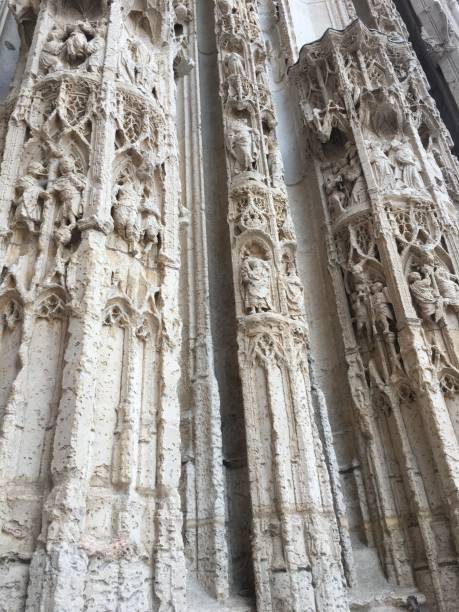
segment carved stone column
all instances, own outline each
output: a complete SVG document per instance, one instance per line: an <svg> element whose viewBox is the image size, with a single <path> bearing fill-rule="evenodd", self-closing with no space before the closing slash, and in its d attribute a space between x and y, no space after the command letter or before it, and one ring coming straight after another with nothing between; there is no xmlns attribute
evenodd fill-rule
<svg viewBox="0 0 459 612"><path fill-rule="evenodd" d="M321 184L330 269L335 290L347 356L349 382L355 406L356 419L365 448L366 479L373 489L372 511L377 542L387 575L397 584L408 586L414 579L441 611L454 607L454 572L443 569L447 558L456 558L459 542L459 491L457 410L458 342L458 229L455 206L458 164L449 151L450 141L429 93L425 78L407 42L369 30L358 20L342 32L328 31L321 41L304 46L290 76L297 84L312 157ZM417 569L422 558L429 569L429 581ZM408 531L407 526L414 523L417 527ZM437 533L443 533L440 547ZM415 551L411 542L420 543ZM428 464L434 462L435 474Z"/></svg>
<svg viewBox="0 0 459 612"><path fill-rule="evenodd" d="M253 552L258 610L265 612L281 609L296 611L335 609L346 610L347 606L337 526L333 515L331 490L313 407L308 362L308 330L304 315L303 290L296 269L296 241L290 218L282 165L275 132L276 123L267 82L265 46L260 32L256 3L218 0L216 4L216 23L227 160L229 198L229 219L238 323L239 362L243 389L253 521Z"/></svg>
<svg viewBox="0 0 459 612"><path fill-rule="evenodd" d="M185 578L178 485L180 471L179 412L177 389L179 374L180 324L177 305L179 257L178 237L179 185L175 122L173 6L166 0L153 9L135 0L125 2L44 0L40 2L13 2L19 22L32 34L24 76L6 136L6 150L0 178L2 239L0 292L1 360L5 360L7 373L0 400L1 437L2 521L1 548L9 578L1 584L1 599L11 601L11 609L82 610L88 608L183 609Z"/></svg>

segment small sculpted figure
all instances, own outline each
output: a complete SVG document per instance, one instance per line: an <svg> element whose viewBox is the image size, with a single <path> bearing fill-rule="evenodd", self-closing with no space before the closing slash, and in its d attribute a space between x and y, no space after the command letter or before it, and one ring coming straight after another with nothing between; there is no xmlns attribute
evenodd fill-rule
<svg viewBox="0 0 459 612"><path fill-rule="evenodd" d="M421 178L419 162L414 155L411 147L407 139L404 138L400 141L396 141L392 143L392 149L394 152L394 159L398 166L400 179L405 188L413 190L424 190L424 185Z"/></svg>
<svg viewBox="0 0 459 612"><path fill-rule="evenodd" d="M427 162L435 181L435 186L443 193L447 195L447 190L443 174L435 156L435 149L434 144L432 138L429 138L429 143L427 148L425 152Z"/></svg>
<svg viewBox="0 0 459 612"><path fill-rule="evenodd" d="M258 157L258 148L255 141L255 135L254 130L247 125L246 121L237 118L233 118L229 121L227 137L227 147L235 159L236 163L235 172L242 172L253 170L253 165Z"/></svg>
<svg viewBox="0 0 459 612"><path fill-rule="evenodd" d="M103 25L99 25L94 31L94 37L87 45L86 51L88 56L87 61L87 68L89 72L96 72L102 70L104 60L105 40L105 29Z"/></svg>
<svg viewBox="0 0 459 612"><path fill-rule="evenodd" d="M160 221L161 214L153 197L149 196L145 200L141 205L140 212L142 216L141 239L146 243L145 252L149 252L153 245L160 243L163 227Z"/></svg>
<svg viewBox="0 0 459 612"><path fill-rule="evenodd" d="M387 294L387 289L382 282L378 281L372 284L370 302L372 310L375 328L387 334L390 330L390 324L394 319L390 301Z"/></svg>
<svg viewBox="0 0 459 612"><path fill-rule="evenodd" d="M128 178L116 185L113 194L112 214L113 218L115 231L122 237L126 239L128 243L130 251L135 250L135 243L140 239L140 229L138 221L138 217L140 201L140 196L137 184Z"/></svg>
<svg viewBox="0 0 459 612"><path fill-rule="evenodd" d="M228 97L232 100L242 100L244 97L244 93L243 80L246 79L246 71L240 55L235 52L231 52L225 57L224 64L228 87Z"/></svg>
<svg viewBox="0 0 459 612"><path fill-rule="evenodd" d="M459 314L459 291L458 278L443 266L441 266L435 269L435 278L439 293L443 299L444 305L452 307L456 314Z"/></svg>
<svg viewBox="0 0 459 612"><path fill-rule="evenodd" d="M368 152L374 175L378 187L384 190L389 188L393 185L395 178L393 165L386 154L388 147L374 142L368 142Z"/></svg>
<svg viewBox="0 0 459 612"><path fill-rule="evenodd" d="M410 273L408 278L412 295L414 300L420 311L422 317L424 321L429 322L433 320L438 323L443 317L443 304L442 297L437 293L432 285L432 280L428 275L423 279L420 273L415 271Z"/></svg>
<svg viewBox="0 0 459 612"><path fill-rule="evenodd" d="M284 183L284 172L281 154L273 133L270 133L266 139L266 143L268 154L267 156L268 160L268 165L271 176L271 182L273 187L282 187Z"/></svg>
<svg viewBox="0 0 459 612"><path fill-rule="evenodd" d="M243 262L241 268L241 278L244 296L244 305L246 314L253 314L272 310L271 289L271 271L269 263L257 257L249 256Z"/></svg>
<svg viewBox="0 0 459 612"><path fill-rule="evenodd" d="M75 63L80 64L86 60L88 53L88 40L86 34L87 31L90 35L95 35L95 31L89 23L78 21L75 24L68 26L68 37L65 43L65 51L67 58L71 64Z"/></svg>
<svg viewBox="0 0 459 612"><path fill-rule="evenodd" d="M357 206L366 202L367 198L366 189L366 185L356 147L350 143L346 143L345 147L347 162L340 171L344 179L348 183L349 197L349 206Z"/></svg>
<svg viewBox="0 0 459 612"><path fill-rule="evenodd" d="M81 213L81 194L85 186L85 181L80 177L76 171L74 160L69 156L64 156L60 158L58 169L59 175L52 185L51 192L55 196L60 208L57 219L58 223L74 227Z"/></svg>
<svg viewBox="0 0 459 612"><path fill-rule="evenodd" d="M284 277L284 283L289 314L294 317L300 317L303 313L303 296L304 290L300 279L298 276L295 263L289 260L286 263L286 271Z"/></svg>
<svg viewBox="0 0 459 612"><path fill-rule="evenodd" d="M339 172L340 170L336 164L331 168L331 172L326 175L324 184L324 188L327 195L328 196L329 208L332 218L334 219L346 209L346 195L343 189L343 178Z"/></svg>
<svg viewBox="0 0 459 612"><path fill-rule="evenodd" d="M362 333L365 331L369 337L371 334L371 328L367 305L367 298L365 293L361 288L357 291L354 291L351 295L351 302L357 333Z"/></svg>
<svg viewBox="0 0 459 612"><path fill-rule="evenodd" d="M40 68L46 73L54 72L62 67L62 62L60 56L63 51L65 44L63 40L65 33L60 27L56 27L51 30L48 36L47 40L44 44L40 58Z"/></svg>
<svg viewBox="0 0 459 612"><path fill-rule="evenodd" d="M40 162L32 161L28 167L25 176L19 179L16 185L16 203L17 205L14 218L14 223L24 223L31 232L35 232L38 228L42 219L42 201L50 197L44 188L44 178L47 174L46 170Z"/></svg>

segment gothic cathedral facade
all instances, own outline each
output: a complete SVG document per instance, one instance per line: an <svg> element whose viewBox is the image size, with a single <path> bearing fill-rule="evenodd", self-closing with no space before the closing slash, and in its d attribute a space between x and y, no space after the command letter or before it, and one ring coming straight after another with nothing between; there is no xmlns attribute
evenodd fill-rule
<svg viewBox="0 0 459 612"><path fill-rule="evenodd" d="M459 0L0 0L0 612L329 612L368 611L457 612L459 602L459 162Z"/></svg>

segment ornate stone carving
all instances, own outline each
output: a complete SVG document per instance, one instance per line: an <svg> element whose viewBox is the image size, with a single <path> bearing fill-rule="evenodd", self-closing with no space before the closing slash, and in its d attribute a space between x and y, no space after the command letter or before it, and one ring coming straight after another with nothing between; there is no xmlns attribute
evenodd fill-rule
<svg viewBox="0 0 459 612"><path fill-rule="evenodd" d="M42 219L43 203L49 196L45 189L45 177L47 177L47 171L40 162L31 162L28 167L25 175L19 179L16 185L16 196L15 203L16 207L13 222L15 224L25 224L29 231L35 232L39 229Z"/></svg>
<svg viewBox="0 0 459 612"><path fill-rule="evenodd" d="M248 255L243 261L241 265L241 281L243 289L244 301L244 306L246 314L252 314L271 311L273 309L272 302L271 277L271 267L268 261L266 261L256 256Z"/></svg>

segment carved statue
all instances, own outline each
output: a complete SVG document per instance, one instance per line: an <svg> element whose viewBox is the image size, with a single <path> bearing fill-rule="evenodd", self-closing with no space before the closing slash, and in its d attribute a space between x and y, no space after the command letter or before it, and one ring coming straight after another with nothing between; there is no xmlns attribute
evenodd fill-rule
<svg viewBox="0 0 459 612"><path fill-rule="evenodd" d="M423 279L420 273L415 271L410 273L408 279L410 284L410 288L413 298L421 313L422 318L427 322L431 322L432 318L435 322L439 322L443 317L443 304L442 297L437 293L432 285L432 280L428 275Z"/></svg>
<svg viewBox="0 0 459 612"><path fill-rule="evenodd" d="M252 128L248 126L245 120L233 117L228 121L227 140L227 145L228 149L235 159L236 163L235 171L240 172L251 171L259 155L259 150L257 140L257 134Z"/></svg>
<svg viewBox="0 0 459 612"><path fill-rule="evenodd" d="M266 146L268 153L268 165L271 176L271 182L273 187L281 187L284 183L284 172L282 159L279 147L272 132L266 137Z"/></svg>
<svg viewBox="0 0 459 612"><path fill-rule="evenodd" d="M119 235L127 240L131 252L135 250L135 243L140 239L140 229L138 221L139 206L141 197L139 191L138 185L128 177L119 182L115 187L113 191L112 208L112 213L114 224L114 229Z"/></svg>
<svg viewBox="0 0 459 612"><path fill-rule="evenodd" d="M443 299L443 305L452 307L456 314L459 314L459 284L458 286L459 279L445 267L441 266L435 269L435 278L439 293Z"/></svg>
<svg viewBox="0 0 459 612"><path fill-rule="evenodd" d="M442 171L439 165L435 156L435 147L432 138L429 138L429 143L425 152L428 165L434 178L436 187L447 196L447 190L445 182Z"/></svg>
<svg viewBox="0 0 459 612"><path fill-rule="evenodd" d="M413 190L424 190L424 185L420 173L420 168L418 160L414 156L411 146L407 139L405 137L400 141L397 140L392 143L392 149L394 152L394 159L397 164L399 172L399 179L402 184L406 188Z"/></svg>
<svg viewBox="0 0 459 612"><path fill-rule="evenodd" d="M102 24L94 29L94 37L87 45L87 65L88 71L92 72L101 71L103 65L105 45L105 28Z"/></svg>
<svg viewBox="0 0 459 612"><path fill-rule="evenodd" d="M371 293L370 297L370 301L373 317L373 323L376 329L388 334L390 330L390 324L394 319L390 300L387 294L387 289L382 282L378 281L372 284L370 289Z"/></svg>
<svg viewBox="0 0 459 612"><path fill-rule="evenodd" d="M81 194L85 186L85 181L79 177L76 171L74 160L69 156L63 155L60 160L58 168L59 174L58 178L53 183L50 193L55 195L56 199L60 206L57 222L61 224L68 225L73 227L81 214Z"/></svg>
<svg viewBox="0 0 459 612"><path fill-rule="evenodd" d="M225 56L224 65L228 86L228 97L231 99L243 100L244 96L243 84L242 81L247 78L245 68L240 55L234 51Z"/></svg>
<svg viewBox="0 0 459 612"><path fill-rule="evenodd" d="M24 223L31 232L35 232L38 228L42 219L42 209L41 202L49 197L48 193L44 189L44 178L48 174L41 163L32 161L28 167L25 176L19 179L16 185L16 209L14 219L14 223Z"/></svg>
<svg viewBox="0 0 459 612"><path fill-rule="evenodd" d="M156 205L154 198L150 196L151 197L145 199L140 208L140 212L142 215L142 219L140 239L144 241L147 245L144 252L149 252L154 244L159 244L161 239L161 235L163 227L160 221L161 214Z"/></svg>
<svg viewBox="0 0 459 612"><path fill-rule="evenodd" d="M63 51L65 44L63 40L65 32L61 27L55 26L50 32L46 41L43 47L40 59L40 68L46 73L54 72L62 67L62 63L60 56Z"/></svg>
<svg viewBox="0 0 459 612"><path fill-rule="evenodd" d="M354 291L350 296L353 314L357 332L359 334L365 331L368 337L371 335L371 327L367 304L367 297L365 293L361 288L357 291Z"/></svg>
<svg viewBox="0 0 459 612"><path fill-rule="evenodd" d="M244 296L244 305L246 314L251 314L270 311L272 310L271 283L271 269L268 262L254 256L248 256L243 262L241 268L241 278Z"/></svg>
<svg viewBox="0 0 459 612"><path fill-rule="evenodd" d="M356 147L351 143L346 143L345 147L347 163L341 168L341 174L346 182L349 195L349 206L357 206L366 202L367 198L366 185Z"/></svg>
<svg viewBox="0 0 459 612"><path fill-rule="evenodd" d="M324 188L327 195L328 196L329 208L332 218L336 218L339 214L345 210L346 206L346 195L344 191L343 178L340 173L340 168L335 164L331 167L331 172L327 173L325 177Z"/></svg>
<svg viewBox="0 0 459 612"><path fill-rule="evenodd" d="M384 190L388 188L393 184L395 176L394 175L394 166L387 156L388 146L382 146L381 144L369 141L367 143L369 159L372 166L374 176L378 187Z"/></svg>
<svg viewBox="0 0 459 612"><path fill-rule="evenodd" d="M295 262L290 259L286 261L286 270L284 276L284 284L288 309L290 315L294 317L300 317L303 313L303 295L304 291L302 283L297 273Z"/></svg>
<svg viewBox="0 0 459 612"><path fill-rule="evenodd" d="M72 64L80 64L85 61L88 55L88 41L86 33L90 34L91 36L95 36L95 31L90 24L86 22L79 21L74 24L70 25L67 30L68 33L68 37L65 43L65 51L68 61Z"/></svg>
<svg viewBox="0 0 459 612"><path fill-rule="evenodd" d="M49 34L40 58L40 66L45 73L51 73L65 66L84 65L90 71L99 70L103 63L103 53L105 41L105 27L102 23L96 27L85 21L77 21L76 23L68 25L65 29L56 25Z"/></svg>

